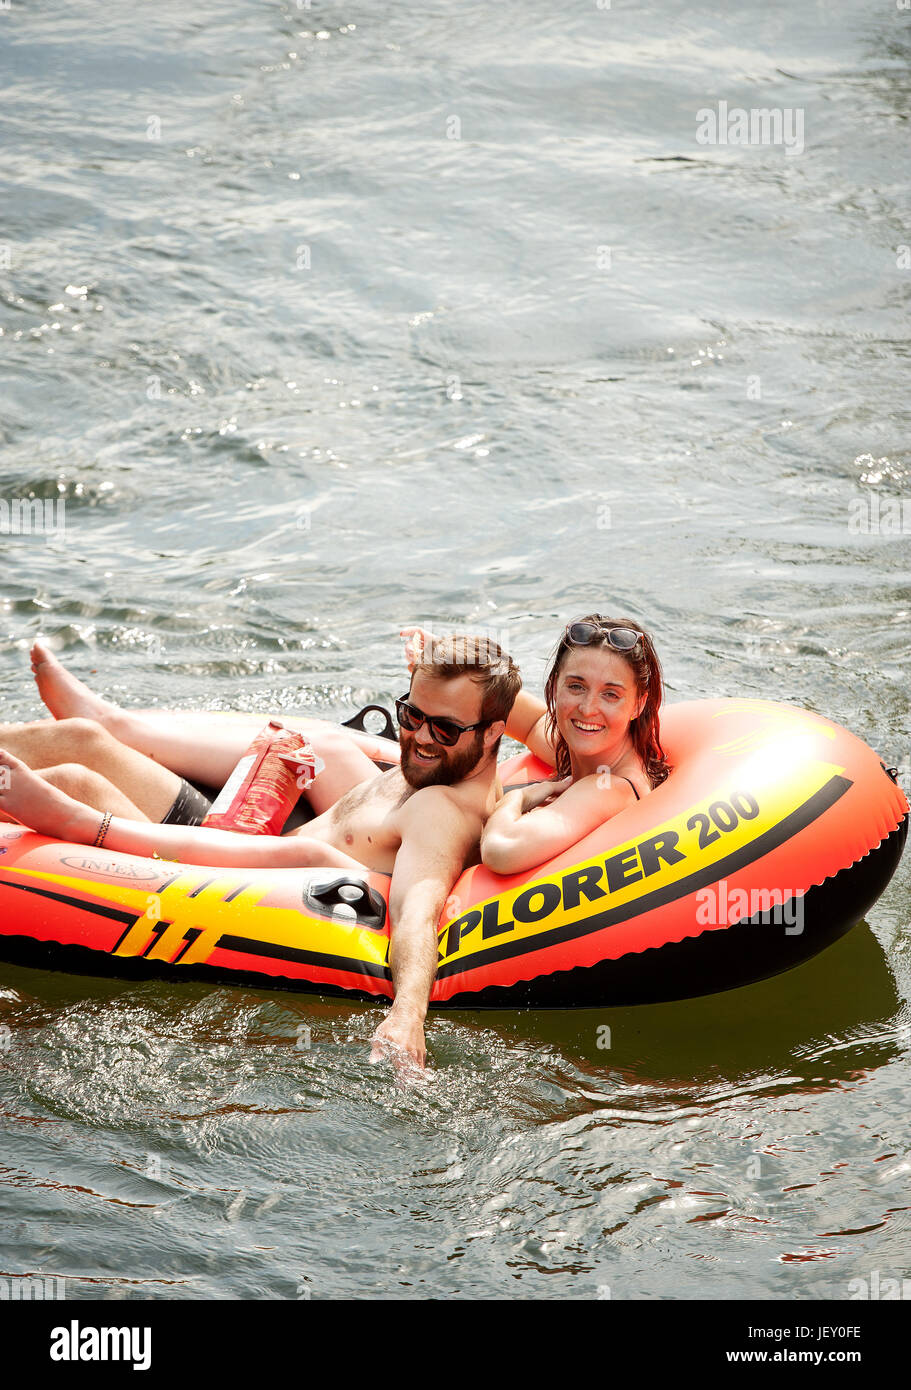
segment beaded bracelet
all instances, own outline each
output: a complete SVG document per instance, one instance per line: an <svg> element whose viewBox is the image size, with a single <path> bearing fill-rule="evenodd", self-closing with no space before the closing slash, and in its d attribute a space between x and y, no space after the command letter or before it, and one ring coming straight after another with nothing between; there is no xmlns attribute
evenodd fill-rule
<svg viewBox="0 0 911 1390"><path fill-rule="evenodd" d="M112 818L112 813L106 811L103 816L100 828L93 843L93 847L101 847L108 831Z"/></svg>

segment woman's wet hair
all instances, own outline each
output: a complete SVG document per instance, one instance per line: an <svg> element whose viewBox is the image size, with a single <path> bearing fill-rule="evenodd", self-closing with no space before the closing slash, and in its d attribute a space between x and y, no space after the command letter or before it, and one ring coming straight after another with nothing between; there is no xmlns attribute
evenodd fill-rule
<svg viewBox="0 0 911 1390"><path fill-rule="evenodd" d="M639 633L641 638L631 650L618 650L609 643L606 634L586 645L586 649L603 648L625 661L633 673L638 697L646 696L641 713L630 722L630 738L653 789L666 779L670 770L660 743L659 711L663 700L663 681L661 667L651 638L647 631L634 621L626 618L610 618L595 614L575 621L602 627L627 627ZM557 727L556 714L556 692L561 670L568 652L578 648L570 640L565 630L553 656L545 685L546 729L554 744L556 759L556 776L562 778L571 774L571 764L569 750Z"/></svg>

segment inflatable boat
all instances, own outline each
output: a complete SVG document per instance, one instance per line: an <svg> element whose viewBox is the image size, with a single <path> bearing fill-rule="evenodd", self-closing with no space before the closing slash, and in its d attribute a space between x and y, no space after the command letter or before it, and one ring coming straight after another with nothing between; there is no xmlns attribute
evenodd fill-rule
<svg viewBox="0 0 911 1390"><path fill-rule="evenodd" d="M864 916L895 872L908 830L908 801L875 752L851 733L818 714L768 701L724 699L677 704L662 710L662 743L673 770L666 782L555 859L521 875L499 876L479 865L464 870L438 924L439 964L430 1004L466 1008L606 1006L671 1000L742 986L798 965L835 941ZM83 973L228 981L360 999L392 998L388 877L371 871L210 869L54 841L16 826L0 826L0 957L20 963ZM548 777L552 770L526 753L499 764L504 787ZM397 761L397 745L387 743L387 762Z"/></svg>

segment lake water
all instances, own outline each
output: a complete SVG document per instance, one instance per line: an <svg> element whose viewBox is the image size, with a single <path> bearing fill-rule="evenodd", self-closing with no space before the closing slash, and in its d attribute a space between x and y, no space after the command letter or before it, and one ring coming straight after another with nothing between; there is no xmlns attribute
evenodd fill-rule
<svg viewBox="0 0 911 1390"><path fill-rule="evenodd" d="M0 498L48 501L48 534L2 534L0 685L5 719L37 716L26 651L36 633L54 634L73 669L122 702L346 715L366 699L389 703L404 687L400 624L487 628L507 642L536 688L562 622L593 609L638 617L655 633L673 699L755 694L811 707L850 727L909 777L909 559L908 306L911 260L907 185L911 14L886 0L792 3L397 3L22 3L0 8L3 151L0 250ZM373 1008L251 990L102 981L0 966L1 1266L7 1275L64 1276L70 1298L399 1297L848 1299L850 1281L910 1272L911 948L908 859L866 922L813 962L748 990L660 1007L593 1012L448 1014L431 1021L432 1079L405 1091L367 1060ZM738 144L735 111L777 111L766 143Z"/></svg>

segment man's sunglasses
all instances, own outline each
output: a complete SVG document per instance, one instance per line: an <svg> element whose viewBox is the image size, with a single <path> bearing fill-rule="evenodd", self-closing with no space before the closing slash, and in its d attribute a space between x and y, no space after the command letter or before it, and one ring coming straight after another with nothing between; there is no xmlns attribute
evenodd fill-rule
<svg viewBox="0 0 911 1390"><path fill-rule="evenodd" d="M395 701L396 714L399 725L408 732L417 732L426 722L432 739L441 746L454 746L464 732L483 727L491 723L489 719L469 725L463 725L451 718L428 716L405 697L401 697Z"/></svg>
<svg viewBox="0 0 911 1390"><path fill-rule="evenodd" d="M619 651L633 650L643 634L627 626L607 625L593 622L581 621L567 625L563 639L575 646L585 646L604 639L615 649Z"/></svg>

